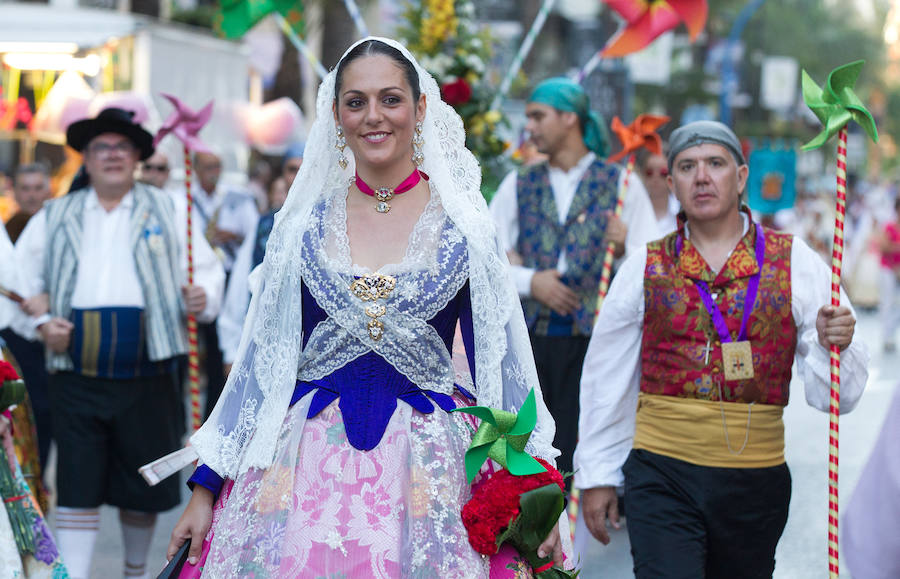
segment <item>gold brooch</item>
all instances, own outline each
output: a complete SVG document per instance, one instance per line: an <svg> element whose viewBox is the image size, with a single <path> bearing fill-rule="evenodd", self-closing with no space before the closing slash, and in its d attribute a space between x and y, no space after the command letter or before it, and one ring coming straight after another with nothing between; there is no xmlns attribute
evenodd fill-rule
<svg viewBox="0 0 900 579"><path fill-rule="evenodd" d="M387 299L396 286L396 280L391 276L373 273L354 280L350 287L352 293L364 302L375 302L380 299ZM386 307L382 304L373 303L365 308L365 314L371 318L366 325L370 338L374 341L380 340L383 335L383 323L378 319L386 313Z"/></svg>

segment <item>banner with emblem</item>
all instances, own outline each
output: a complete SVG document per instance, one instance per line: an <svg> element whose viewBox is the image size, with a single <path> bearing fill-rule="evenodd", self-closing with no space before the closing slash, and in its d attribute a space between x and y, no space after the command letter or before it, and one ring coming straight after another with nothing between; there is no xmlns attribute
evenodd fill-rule
<svg viewBox="0 0 900 579"><path fill-rule="evenodd" d="M754 149L749 157L748 202L750 208L763 214L773 214L779 210L792 208L795 202L796 192L795 184L797 155L793 149L768 147Z"/></svg>

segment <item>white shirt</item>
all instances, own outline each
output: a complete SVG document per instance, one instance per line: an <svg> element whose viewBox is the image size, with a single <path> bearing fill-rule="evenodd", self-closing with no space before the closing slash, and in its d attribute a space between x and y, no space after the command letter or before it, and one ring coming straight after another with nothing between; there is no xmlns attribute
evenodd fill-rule
<svg viewBox="0 0 900 579"><path fill-rule="evenodd" d="M91 188L85 201L81 249L75 287L72 298L72 308L92 308L121 306L144 307L144 299L131 250L129 221L134 202L132 191L127 193L116 207L107 212L100 204L95 191ZM20 292L24 296L33 296L47 291L43 268L47 233L46 212L42 208L29 222L15 244L15 255L21 271ZM193 236L194 250L194 284L203 288L206 294L206 308L197 316L200 321L212 321L216 316L220 308L224 286L224 273L221 264L200 231L195 230ZM174 203L183 285L187 285L186 228L186 202L175 199ZM37 326L47 320L50 316L43 316L33 322Z"/></svg>
<svg viewBox="0 0 900 579"><path fill-rule="evenodd" d="M670 193L668 199L667 212L661 217L657 218L657 226L660 236L664 236L672 232L677 230L677 215L680 210L680 204L673 194Z"/></svg>
<svg viewBox="0 0 900 579"><path fill-rule="evenodd" d="M14 247L4 226L0 225L0 286L8 291L20 293L21 283L19 279L20 273L14 251ZM26 316L15 302L4 296L0 296L0 330L10 327L15 331L30 339L33 337ZM2 360L2 354L0 354L0 360Z"/></svg>
<svg viewBox="0 0 900 579"><path fill-rule="evenodd" d="M626 237L626 256L648 243L660 237L656 224L655 214L647 192L637 175L632 174L623 204L622 219L628 229ZM515 250L519 236L517 186L518 172L513 171L504 178L491 202L490 207L504 251ZM595 160L597 155L590 151L568 171L549 166L549 179L559 215L559 222L564 223L579 185L586 171ZM530 297L531 279L536 270L522 266L512 265L512 273L519 295L523 297ZM557 266L559 273L565 273L567 266L564 251L561 251ZM625 173L624 169L619 176L619 187L624 183Z"/></svg>
<svg viewBox="0 0 900 579"><path fill-rule="evenodd" d="M236 234L242 239L254 234L259 215L255 200L250 192L227 185L219 182L213 195L207 194L197 182L192 188L192 195L194 206L192 213L193 226L205 236L209 220L216 216L216 228ZM226 272L230 272L235 258L232 252L223 252L222 260ZM181 199L186 206L186 193L184 189L172 195Z"/></svg>
<svg viewBox="0 0 900 579"><path fill-rule="evenodd" d="M620 469L632 447L641 374L641 352L644 312L644 293L643 284L647 252L645 247L624 261L613 281L596 321L586 355L581 378L579 440L574 456L575 486L581 489L603 486L621 486L625 480ZM795 358L799 377L804 383L807 403L820 410L828 412L830 397L830 377L829 352L819 344L815 325L818 309L830 302L831 272L820 257L800 238L794 237L791 256L791 307L798 334ZM867 380L868 353L858 338L841 355L841 413L853 410L861 395ZM849 301L842 291L841 304L850 305Z"/></svg>
<svg viewBox="0 0 900 579"><path fill-rule="evenodd" d="M249 278L252 268L253 254L256 242L256 226L251 234L246 236L238 251L232 268L221 311L217 320L217 327L220 348L223 354L223 360L225 364L232 364L236 356L250 300L250 291Z"/></svg>

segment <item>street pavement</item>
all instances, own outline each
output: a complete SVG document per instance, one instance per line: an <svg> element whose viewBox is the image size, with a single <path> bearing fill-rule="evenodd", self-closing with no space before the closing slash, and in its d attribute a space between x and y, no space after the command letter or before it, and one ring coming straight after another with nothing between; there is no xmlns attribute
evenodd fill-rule
<svg viewBox="0 0 900 579"><path fill-rule="evenodd" d="M794 381L791 402L785 411L787 460L793 477L793 490L788 522L776 554L775 579L817 579L827 575L827 448L828 416L806 405L801 383ZM842 508L846 505L879 431L899 376L900 354L882 354L878 318L874 313L860 312L856 333L869 347L871 357L869 383L858 407L840 419L840 502ZM583 579L628 579L633 577L627 532L624 526L620 531L612 530L612 543L605 547L594 541L583 555ZM116 509L103 507L101 513L101 530L94 557L92 578L103 579L122 576L123 548ZM181 512L181 507L160 516L150 553L148 569L152 577L164 564L168 537ZM843 564L841 576L850 577ZM182 507L189 496L185 487ZM189 474L189 469L182 473L182 482Z"/></svg>

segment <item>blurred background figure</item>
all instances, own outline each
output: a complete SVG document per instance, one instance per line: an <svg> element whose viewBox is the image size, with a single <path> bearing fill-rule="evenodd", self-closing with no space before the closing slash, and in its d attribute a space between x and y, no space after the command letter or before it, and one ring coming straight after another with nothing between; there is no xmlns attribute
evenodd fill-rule
<svg viewBox="0 0 900 579"><path fill-rule="evenodd" d="M881 234L880 245L881 252L880 295L879 313L883 324L883 347L885 352L896 352L896 343L895 339L897 330L900 325L900 308L897 303L900 293L900 195L894 201L894 220L885 225Z"/></svg>
<svg viewBox="0 0 900 579"><path fill-rule="evenodd" d="M871 455L860 477L845 514L842 528L843 546L847 566L854 579L891 579L900 577L900 536L897 532L897 525L900 520L900 446L896 445L900 437L900 388L895 387L893 400Z"/></svg>
<svg viewBox="0 0 900 579"><path fill-rule="evenodd" d="M282 162L281 175L273 181L269 194L270 211L259 218L254 236L246 237L237 255L217 324L219 341L223 356L224 375L229 373L237 352L242 329L249 305L250 299L249 276L252 270L261 263L264 257L268 238L274 224L274 216L283 205L287 197L290 185L295 178L303 162L305 143L296 143L288 149Z"/></svg>
<svg viewBox="0 0 900 579"><path fill-rule="evenodd" d="M32 216L42 207L44 202L52 196L50 185L50 175L46 166L41 163L31 163L20 166L15 173L13 191L13 195L18 208L6 223L7 233L14 244Z"/></svg>
<svg viewBox="0 0 900 579"><path fill-rule="evenodd" d="M257 204L257 208L260 213L267 211L269 207L268 194L269 189L273 180L272 168L269 163L264 160L257 160L252 166L249 172L249 177L247 187L252 195Z"/></svg>
<svg viewBox="0 0 900 579"><path fill-rule="evenodd" d="M666 157L662 154L658 155L642 149L637 156L638 174L650 198L661 237L677 229L676 217L680 207L677 200L670 190L667 183L668 169Z"/></svg>
<svg viewBox="0 0 900 579"><path fill-rule="evenodd" d="M45 363L44 346L32 332L28 336L23 328L6 327L0 330L0 336L6 344L19 366L31 401L39 452L39 461L41 472L46 467L51 441L53 437L50 404L48 392L48 376ZM6 224L6 231L12 243L16 241L30 220L51 196L50 177L47 167L41 163L33 163L20 166L15 173L14 184L14 195L18 208Z"/></svg>
<svg viewBox="0 0 900 579"><path fill-rule="evenodd" d="M218 155L211 153L196 153L193 162L196 178L192 190L194 202L196 225L199 231L204 231L207 239L222 262L228 283L237 252L245 238L255 233L259 214L256 201L248 190L223 183L221 179L222 163ZM198 323L198 331L205 355L204 369L207 377L207 395L205 416L209 415L224 386L223 360L215 320L208 323Z"/></svg>
<svg viewBox="0 0 900 579"><path fill-rule="evenodd" d="M165 191L170 175L170 166L168 156L164 152L157 150L152 156L141 163L139 180L144 183L154 186Z"/></svg>

